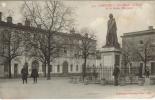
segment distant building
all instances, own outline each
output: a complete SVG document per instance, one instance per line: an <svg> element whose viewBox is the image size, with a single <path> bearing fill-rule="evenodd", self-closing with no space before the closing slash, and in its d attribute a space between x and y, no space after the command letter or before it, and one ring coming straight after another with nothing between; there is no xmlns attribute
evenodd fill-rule
<svg viewBox="0 0 155 100"><path fill-rule="evenodd" d="M82 52L78 47L81 43L82 35L81 35L77 33L73 30L71 30L70 33L65 33L59 32L56 34L55 34L54 38L57 38L57 42L62 42L63 44L63 48L61 48L59 56L55 58L53 62L51 62L51 74L54 76L58 75L59 76L63 76L77 74L81 74L82 70L83 63ZM41 26L36 27L32 27L30 26L30 22L29 20L25 20L25 25L20 24L22 23L14 24L13 25L12 18L13 17L7 17L7 22L2 21L2 19L0 19L0 41L3 39L5 35L4 34L2 31L6 29L8 30L12 30L14 32L21 32L24 34L31 33L29 34L33 36L34 34L32 33L41 32L46 32L46 30L42 29L41 30ZM11 63L12 76L16 77L16 76L20 75L21 69L24 66L25 62L28 66L28 71L30 75L31 72L31 70L33 66L34 65L40 66L38 68L40 74L43 75L44 71L45 71L44 66L41 62L34 57L31 57L31 58L24 55L24 52L22 55L14 59L13 60ZM92 52L94 52L94 54L90 55L87 61L87 67L89 67L98 66L99 64L97 60L96 61L96 56L95 51L96 53L96 40L91 39L92 45ZM8 66L4 57L0 56L0 77L3 77L8 75ZM3 52L7 54L6 49L7 49L1 41L0 44L0 52ZM2 18L2 12L0 15L0 18Z"/></svg>
<svg viewBox="0 0 155 100"><path fill-rule="evenodd" d="M144 46L146 42L150 41L150 46L153 48L155 48L155 28L154 30L153 26L150 26L148 30L138 31L134 32L124 33L122 37L122 49L126 50L127 48L128 53L130 53L130 47L132 47L132 44L133 45L137 46L135 47L139 49L139 53L141 53L144 57L145 55L144 56L145 53L140 51L145 48L144 47ZM126 66L124 65L122 66L127 67L131 66L129 67L134 68L138 68L138 71L142 73L143 75L145 71L143 70L145 70L144 66L145 66L143 61L141 59L137 58L130 58L131 62L131 63ZM149 68L150 72L151 75L155 75L155 51L154 50L150 52L152 53L147 57L148 62L146 64L147 67ZM125 57L123 57L123 60L125 60ZM133 56L136 56L136 54L134 55L133 53ZM131 49L132 50L135 50L134 49L134 48L132 49L132 48ZM126 61L122 61L122 63L124 62Z"/></svg>

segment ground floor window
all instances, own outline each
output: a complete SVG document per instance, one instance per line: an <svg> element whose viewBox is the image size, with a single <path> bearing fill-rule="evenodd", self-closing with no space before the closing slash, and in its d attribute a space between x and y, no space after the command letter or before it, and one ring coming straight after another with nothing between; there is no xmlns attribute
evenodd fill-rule
<svg viewBox="0 0 155 100"><path fill-rule="evenodd" d="M73 64L71 64L70 66L70 70L72 73L73 69Z"/></svg>
<svg viewBox="0 0 155 100"><path fill-rule="evenodd" d="M140 63L139 72L139 77L142 77L143 73L143 63Z"/></svg>
<svg viewBox="0 0 155 100"><path fill-rule="evenodd" d="M155 75L155 62L151 62L151 74L154 75Z"/></svg>
<svg viewBox="0 0 155 100"><path fill-rule="evenodd" d="M60 72L60 65L57 65L57 72Z"/></svg>
<svg viewBox="0 0 155 100"><path fill-rule="evenodd" d="M14 77L17 77L18 73L18 64L16 62L14 65Z"/></svg>
<svg viewBox="0 0 155 100"><path fill-rule="evenodd" d="M7 63L5 63L4 66L4 72L8 72L9 71L9 67Z"/></svg>
<svg viewBox="0 0 155 100"><path fill-rule="evenodd" d="M46 68L45 64L42 64L42 72L45 72L46 69L45 66Z"/></svg>
<svg viewBox="0 0 155 100"><path fill-rule="evenodd" d="M51 64L50 66L50 72L54 71L53 70L53 66Z"/></svg>
<svg viewBox="0 0 155 100"><path fill-rule="evenodd" d="M76 65L76 71L80 70L79 69L78 65Z"/></svg>

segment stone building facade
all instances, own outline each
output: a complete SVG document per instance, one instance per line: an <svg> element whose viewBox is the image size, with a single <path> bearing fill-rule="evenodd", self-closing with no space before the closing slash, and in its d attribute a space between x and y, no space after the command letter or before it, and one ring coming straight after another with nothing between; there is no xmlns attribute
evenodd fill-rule
<svg viewBox="0 0 155 100"><path fill-rule="evenodd" d="M59 32L53 36L56 38L57 38L57 42L62 42L64 46L60 51L61 51L58 57L55 58L51 63L51 74L54 76L63 76L77 74L81 74L84 61L82 57L82 51L77 47L82 44L81 43L82 35L81 35L73 30L69 32L71 33L65 33ZM20 75L22 67L26 64L28 65L28 70L29 76L32 68L34 64L35 65L38 66L38 70L40 75L44 75L43 74L45 70L42 62L37 59L34 57L29 57L24 54L26 53L22 53L22 55L17 57L12 60L11 64L11 68L12 76L16 77ZM46 30L42 29L38 26L39 27L34 27L30 26L30 22L29 20L25 20L25 24L23 26L21 23L15 24L12 21L12 17L7 17L7 21L6 22L1 19L0 20L0 36L2 40L3 36L3 32L2 31L6 29L15 32L20 32L23 34L31 33L29 34L31 35L35 35L32 33L41 32L46 32ZM91 55L88 58L87 63L87 67L95 67L100 65L100 60L96 60L96 53L95 55L96 49L96 40L91 39L92 48L91 51L95 53ZM7 63L5 63L5 57L4 59L1 55L0 58L0 77L3 77L8 76L8 70ZM0 43L0 51L3 52L5 51L5 47L1 41ZM2 18L2 14L0 14L1 15L0 18ZM20 49L24 49L26 48L22 48Z"/></svg>
<svg viewBox="0 0 155 100"><path fill-rule="evenodd" d="M152 50L150 50L151 51L151 55L150 53L147 57L144 58L147 58L146 67L148 67L150 71L151 75L155 75L155 50L154 52L155 44L155 28L154 30L153 26L150 26L148 30L137 31L135 32L124 33L122 37L122 49L127 50L125 49L129 49L127 51L129 54L131 50L135 50L134 49L133 45L137 47L134 48L138 48L139 50L139 54L140 52L143 57L145 56L145 53L140 51L142 51L142 49L146 49L144 48L147 41L148 42L149 42ZM143 74L145 74L145 64L141 59L137 58L133 58L133 60L130 56L130 59L131 63L126 66L124 65L122 66L129 68L138 68L138 71L142 73ZM149 47L148 49L147 47L146 50L149 51ZM134 55L133 56L133 57L137 55L136 54ZM122 61L122 63L124 62L126 61ZM122 59L125 60L125 58ZM131 47L133 48L130 48Z"/></svg>

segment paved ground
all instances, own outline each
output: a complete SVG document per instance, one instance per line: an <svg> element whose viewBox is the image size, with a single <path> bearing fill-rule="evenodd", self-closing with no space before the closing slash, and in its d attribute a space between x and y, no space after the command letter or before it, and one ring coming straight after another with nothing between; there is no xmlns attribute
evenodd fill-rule
<svg viewBox="0 0 155 100"><path fill-rule="evenodd" d="M0 79L0 98L3 99L8 99L12 98L17 99L21 98L26 99L30 99L28 98L35 99L40 98L44 99L45 98L49 99L54 98L78 98L84 98L82 99L89 98L87 99L96 98L150 98L155 97L155 85L151 85L141 86L135 85L119 86L115 87L117 86L109 85L103 86L99 84L93 84L85 85L82 83L78 83L76 84L70 83L68 78L52 78L51 80L41 79L39 79L38 84L33 84L32 79L30 79L28 80L28 84L25 84L23 85L21 80L19 79L9 79L11 80L5 79Z"/></svg>

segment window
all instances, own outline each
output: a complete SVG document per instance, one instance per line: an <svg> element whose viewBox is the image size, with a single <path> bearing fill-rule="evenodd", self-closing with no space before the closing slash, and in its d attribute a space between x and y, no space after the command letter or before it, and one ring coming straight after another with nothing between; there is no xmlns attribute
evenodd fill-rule
<svg viewBox="0 0 155 100"><path fill-rule="evenodd" d="M142 77L143 73L143 63L140 63L139 72L139 77Z"/></svg>
<svg viewBox="0 0 155 100"><path fill-rule="evenodd" d="M151 74L154 75L155 75L155 62L151 62Z"/></svg>
<svg viewBox="0 0 155 100"><path fill-rule="evenodd" d="M46 65L42 64L42 72L45 72L45 66Z"/></svg>
<svg viewBox="0 0 155 100"><path fill-rule="evenodd" d="M78 65L76 65L76 71L80 70L79 69Z"/></svg>
<svg viewBox="0 0 155 100"><path fill-rule="evenodd" d="M75 44L78 44L78 40L73 40L74 45Z"/></svg>
<svg viewBox="0 0 155 100"><path fill-rule="evenodd" d="M82 40L79 40L79 45L81 45L82 44Z"/></svg>
<svg viewBox="0 0 155 100"><path fill-rule="evenodd" d="M82 51L80 49L78 53L80 55L82 55Z"/></svg>
<svg viewBox="0 0 155 100"><path fill-rule="evenodd" d="M53 70L53 68L51 64L50 66L50 72L54 71Z"/></svg>
<svg viewBox="0 0 155 100"><path fill-rule="evenodd" d="M100 64L100 67L102 67L102 64Z"/></svg>
<svg viewBox="0 0 155 100"><path fill-rule="evenodd" d="M64 48L64 52L66 55L67 52L66 48Z"/></svg>
<svg viewBox="0 0 155 100"><path fill-rule="evenodd" d="M8 64L6 62L4 65L4 72L8 72L9 71Z"/></svg>
<svg viewBox="0 0 155 100"><path fill-rule="evenodd" d="M140 67L143 67L143 63L140 63Z"/></svg>
<svg viewBox="0 0 155 100"><path fill-rule="evenodd" d="M70 68L71 73L73 70L73 65L71 63Z"/></svg>
<svg viewBox="0 0 155 100"><path fill-rule="evenodd" d="M139 44L143 44L143 41L142 40L138 41L141 43Z"/></svg>
<svg viewBox="0 0 155 100"><path fill-rule="evenodd" d="M60 65L57 65L57 72L60 72Z"/></svg>
<svg viewBox="0 0 155 100"><path fill-rule="evenodd" d="M18 73L18 64L16 62L14 65L14 77L17 77ZM28 72L28 69L27 70Z"/></svg>

